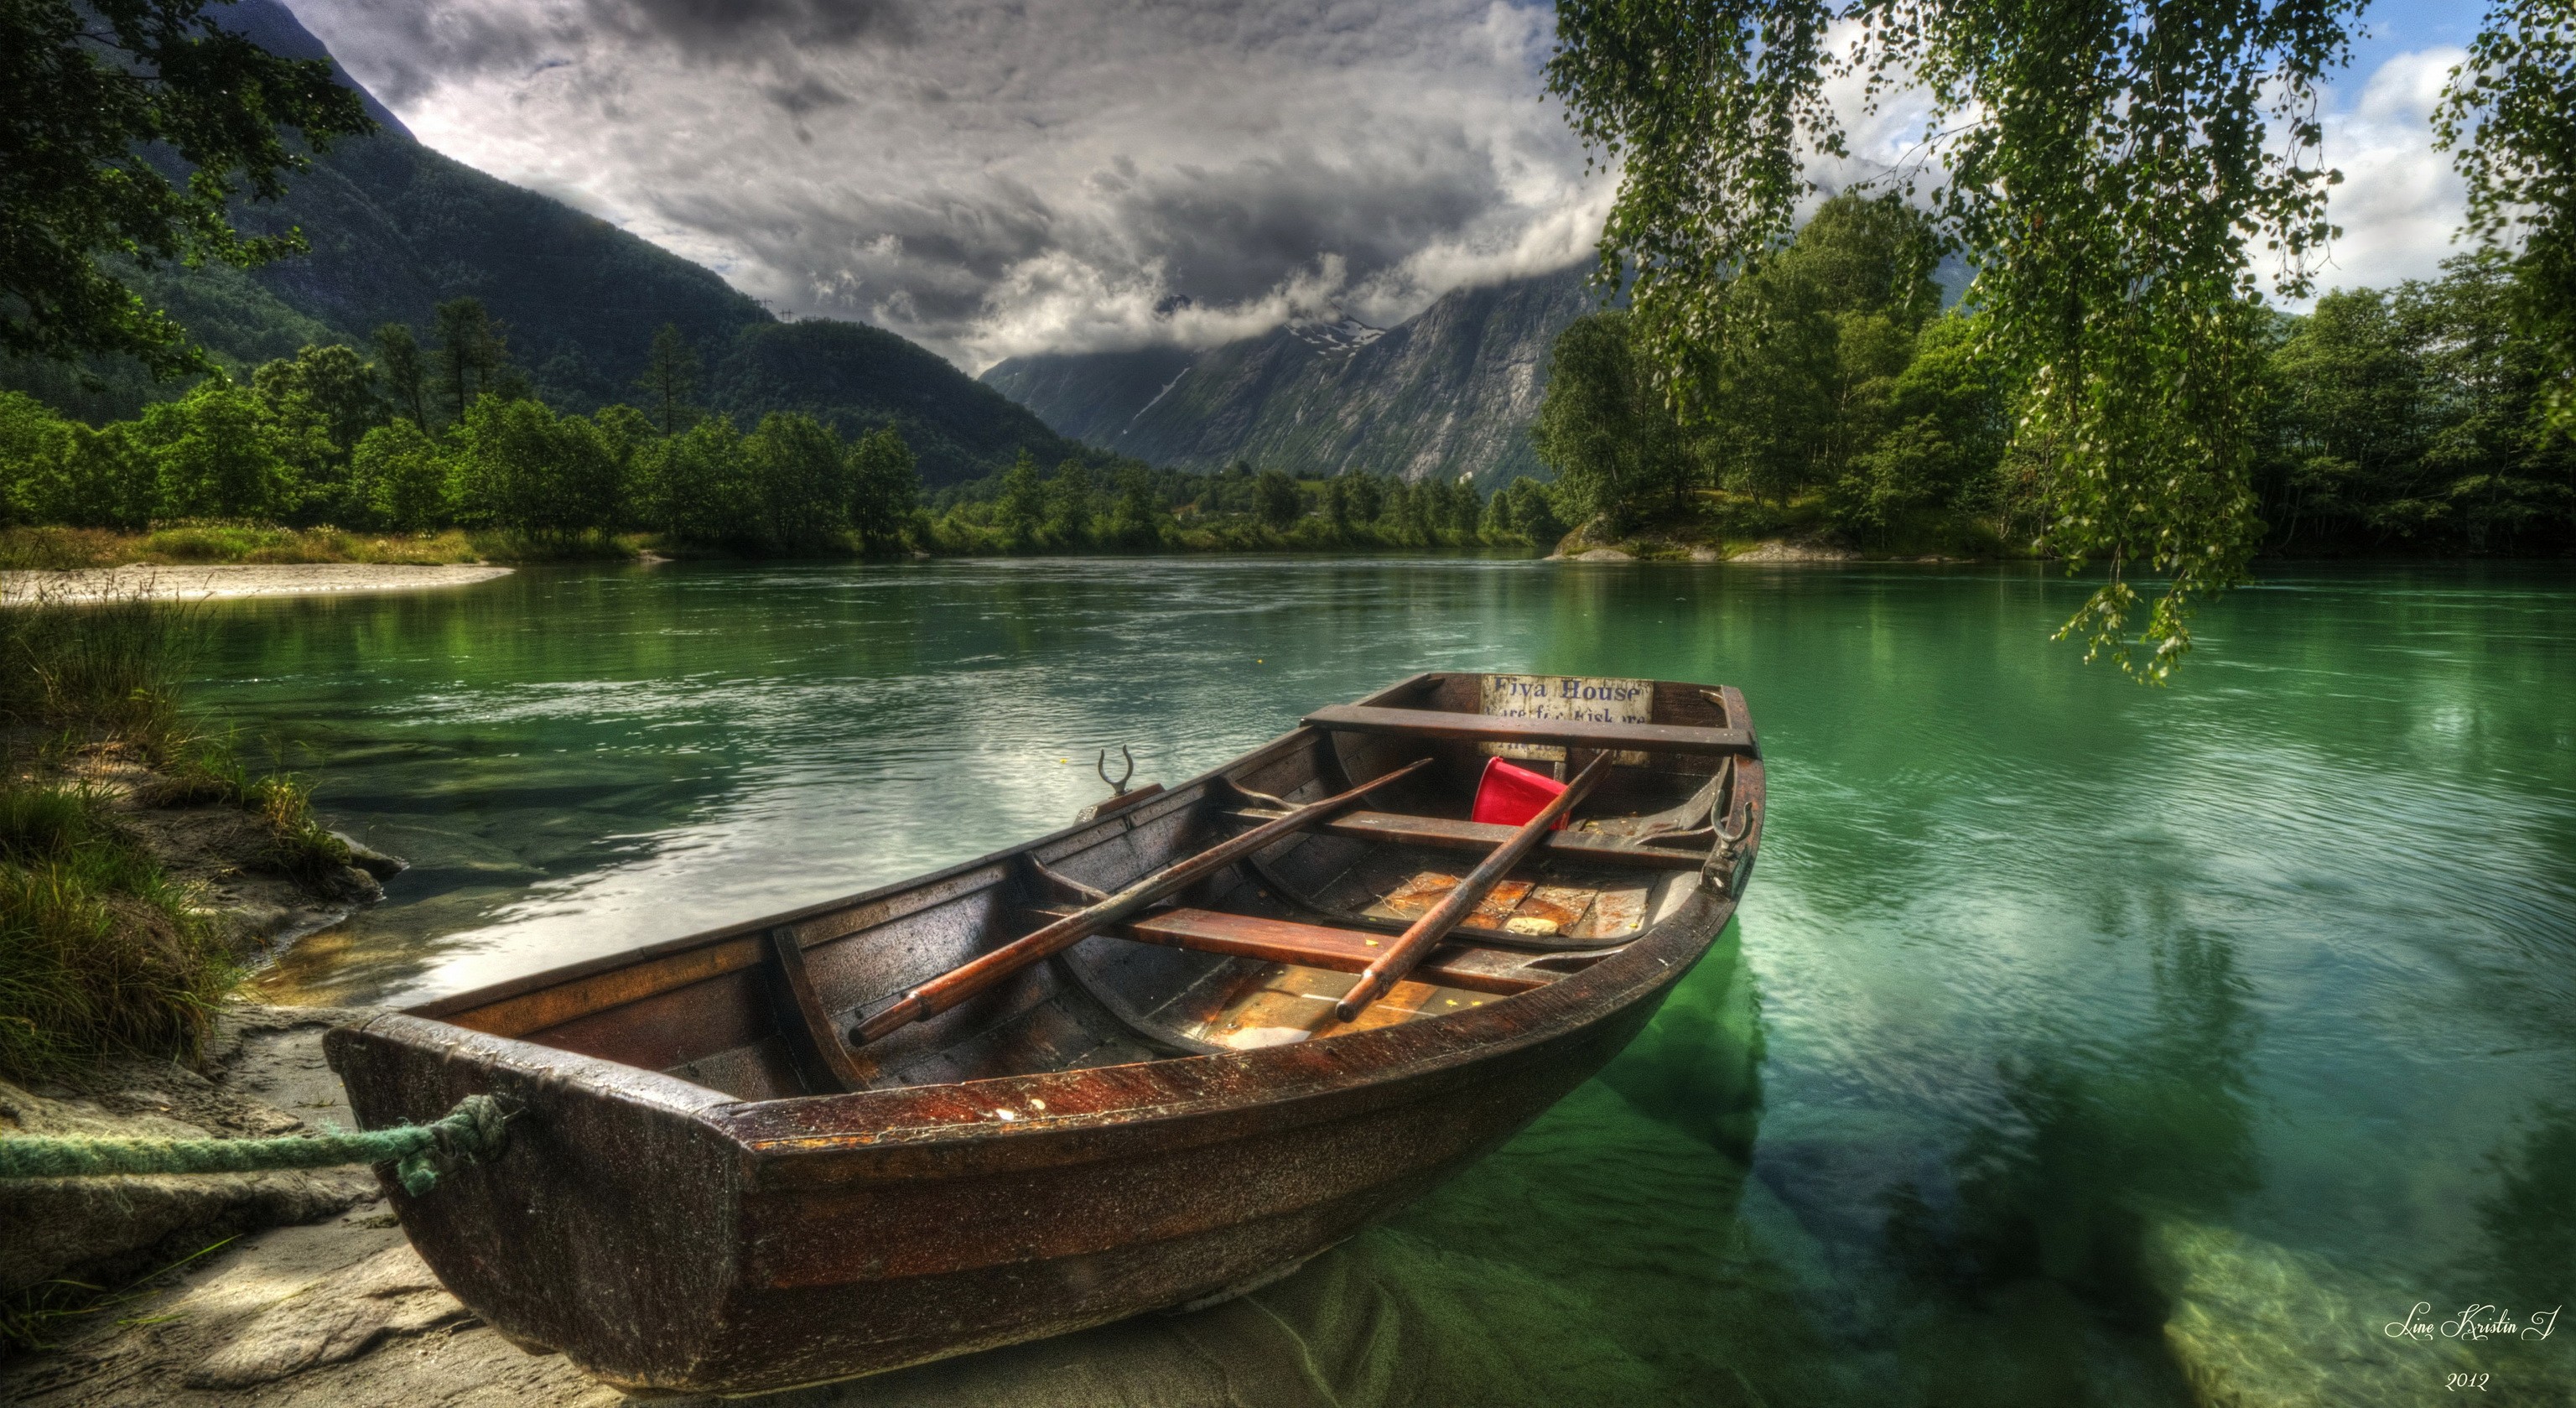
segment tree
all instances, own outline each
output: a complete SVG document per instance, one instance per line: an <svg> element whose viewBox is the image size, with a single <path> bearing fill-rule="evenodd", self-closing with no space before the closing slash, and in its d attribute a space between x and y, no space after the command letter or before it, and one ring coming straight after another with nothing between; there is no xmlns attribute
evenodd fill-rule
<svg viewBox="0 0 2576 1408"><path fill-rule="evenodd" d="M1995 475L2011 433L2005 399L1983 350L1983 325L1977 316L1955 315L1927 322L1913 338L1909 358L1886 386L1881 417L1884 428L1855 452L1833 495L1836 519L1866 535L1884 533L1907 511L1934 508L2007 510Z"/></svg>
<svg viewBox="0 0 2576 1408"><path fill-rule="evenodd" d="M496 398L469 403L453 433L458 451L453 461L451 491L460 521L477 526L535 529L533 519L546 516L555 449L555 414L540 402L505 402Z"/></svg>
<svg viewBox="0 0 2576 1408"><path fill-rule="evenodd" d="M1973 300L1988 314L1991 350L2016 393L2016 447L2044 468L2048 544L2075 565L2103 561L2110 578L2062 629L2146 679L2162 680L2189 645L2189 604L2240 579L2257 530L2247 478L2259 437L2262 330L2251 241L2278 260L2277 290L2304 294L2312 257L2327 238L2317 84L2345 55L2358 1L2167 0L2154 6L1926 6L1902 0L1657 0L1561 0L1549 81L1582 136L1620 163L1621 184L1599 246L1605 281L1627 276L1648 363L1683 396L1696 361L1757 309L1737 304L1736 282L1778 255L1803 194L1802 153L1845 150L1825 79L1851 72L1869 98L1910 87L1927 110L1924 161L1901 168L1895 187L1913 191L1913 172L1938 172L1928 200L1941 232L1978 264ZM2137 636L2137 572L2166 579ZM1828 28L1851 36L1846 55L1829 52Z"/></svg>
<svg viewBox="0 0 2576 1408"><path fill-rule="evenodd" d="M1088 469L1079 460L1069 459L1059 465L1049 486L1046 533L1058 546L1075 547L1087 545L1091 541L1093 520L1098 511L1097 496Z"/></svg>
<svg viewBox="0 0 2576 1408"><path fill-rule="evenodd" d="M60 506L66 497L72 437L71 424L42 403L19 392L0 392L0 524L64 521Z"/></svg>
<svg viewBox="0 0 2576 1408"><path fill-rule="evenodd" d="M353 451L351 479L354 499L364 507L368 525L398 532L423 532L449 522L453 510L449 498L450 469L437 444L412 420L398 419L370 430Z"/></svg>
<svg viewBox="0 0 2576 1408"><path fill-rule="evenodd" d="M2276 411L2274 445L2259 481L2265 515L2281 545L2322 543L2362 534L2382 541L2411 535L2429 516L2419 494L2433 392L2425 361L2394 299L2376 290L2336 291L2321 298L2270 359Z"/></svg>
<svg viewBox="0 0 2576 1408"><path fill-rule="evenodd" d="M355 495L349 476L350 453L367 432L386 418L386 403L376 389L377 370L349 347L337 345L303 347L295 358L274 360L256 369L251 385L273 419L290 431L290 442L321 452L290 464L299 479L289 501L280 503L278 511L296 522L356 522L365 508Z"/></svg>
<svg viewBox="0 0 2576 1408"><path fill-rule="evenodd" d="M639 474L647 487L648 521L679 542L734 546L754 539L758 512L743 461L741 433L728 415L716 414L701 418L684 431L646 446L638 453Z"/></svg>
<svg viewBox="0 0 2576 1408"><path fill-rule="evenodd" d="M367 432L387 419L388 404L377 389L378 369L345 344L304 346L293 359L277 359L260 366L253 374L253 387L274 413L298 401L308 408L338 456L345 458Z"/></svg>
<svg viewBox="0 0 2576 1408"><path fill-rule="evenodd" d="M849 450L852 491L850 519L863 551L876 555L898 549L918 507L920 481L915 457L894 425L889 424L859 439Z"/></svg>
<svg viewBox="0 0 2576 1408"><path fill-rule="evenodd" d="M1693 475L1678 425L1632 347L1630 315L1620 310L1587 314L1567 326L1552 347L1546 387L1531 433L1539 459L1555 472L1559 505L1581 526L1601 519L1610 533L1625 533L1653 510L1679 512Z"/></svg>
<svg viewBox="0 0 2576 1408"><path fill-rule="evenodd" d="M1045 517L1045 483L1031 455L1024 449L1003 476L994 519L1014 551L1025 551L1035 545Z"/></svg>
<svg viewBox="0 0 2576 1408"><path fill-rule="evenodd" d="M1275 532L1286 532L1304 514L1304 501L1297 482L1285 472L1276 468L1264 468L1255 477L1253 486L1257 514L1264 525Z"/></svg>
<svg viewBox="0 0 2576 1408"><path fill-rule="evenodd" d="M1440 527L1464 540L1472 539L1478 530L1483 504L1470 476L1462 476L1454 481L1434 481L1424 486L1438 495L1436 515Z"/></svg>
<svg viewBox="0 0 2576 1408"><path fill-rule="evenodd" d="M209 378L180 400L148 406L136 433L156 469L158 516L251 519L269 518L293 503L297 486L288 465L323 457L329 450L316 429L281 425L255 393L218 374Z"/></svg>
<svg viewBox="0 0 2576 1408"><path fill-rule="evenodd" d="M209 260L245 267L303 249L299 233L243 239L230 223L230 204L242 191L263 202L283 195L286 175L308 164L281 134L292 130L312 152L326 150L335 138L374 130L356 94L333 82L328 61L282 59L205 19L206 0L13 0L0 12L0 141L0 351L64 360L95 354L128 354L161 378L206 368L210 363L166 315L145 305L101 259L198 264Z"/></svg>
<svg viewBox="0 0 2576 1408"><path fill-rule="evenodd" d="M1348 477L1350 481L1348 491L1353 519L1360 523L1375 524L1383 517L1387 506L1385 487L1377 475L1362 472Z"/></svg>
<svg viewBox="0 0 2576 1408"><path fill-rule="evenodd" d="M1776 256L1740 279L1733 295L1738 310L1710 361L1710 381L1697 418L1724 485L1779 505L1806 488L1838 485L1882 429L1894 379L1910 361L1917 332L1939 309L1939 291L1930 276L1940 250L1928 220L1893 197L1871 199L1848 193L1829 200Z"/></svg>
<svg viewBox="0 0 2576 1408"><path fill-rule="evenodd" d="M508 361L504 327L490 317L480 298L463 297L439 303L434 310L433 328L438 341L434 362L455 418L461 420L475 400L487 392L495 390Z"/></svg>
<svg viewBox="0 0 2576 1408"><path fill-rule="evenodd" d="M28 395L0 391L0 524L25 523L132 529L146 525L155 510L158 494L155 465L134 439L132 424L116 424L99 431L65 418Z"/></svg>
<svg viewBox="0 0 2576 1408"><path fill-rule="evenodd" d="M399 413L408 414L415 425L425 431L429 428L426 393L428 372L424 356L410 328L403 323L389 322L378 327L373 335L394 409Z"/></svg>
<svg viewBox="0 0 2576 1408"><path fill-rule="evenodd" d="M2439 521L2458 545L2472 552L2506 551L2552 525L2563 531L2576 520L2576 446L2549 422L2543 409L2555 376L2546 346L2514 334L2527 306L2517 261L2492 248L2444 261L2445 279L2432 283L2409 281L2396 294L2397 314L2422 352L2434 409L2423 457L2425 504L2408 512Z"/></svg>
<svg viewBox="0 0 2576 1408"><path fill-rule="evenodd" d="M1143 466L1131 463L1120 469L1118 477L1118 495L1111 519L1111 533L1118 545L1133 550L1147 550L1161 546L1164 526L1168 518L1149 472Z"/></svg>
<svg viewBox="0 0 2576 1408"><path fill-rule="evenodd" d="M753 541L744 545L771 552L811 552L836 545L849 524L851 494L847 478L847 462L838 435L811 417L795 413L773 412L765 416L741 447L756 517Z"/></svg>
<svg viewBox="0 0 2576 1408"><path fill-rule="evenodd" d="M665 323L654 335L646 368L636 385L647 397L665 437L684 427L694 415L689 400L697 385L700 361L674 323Z"/></svg>
<svg viewBox="0 0 2576 1408"><path fill-rule="evenodd" d="M2459 165L2469 184L2469 227L2490 241L2518 242L2511 309L2517 332L2537 350L2541 412L2562 434L2576 434L2576 0L2506 0L2495 8L2448 87L2435 119L2437 141L2459 152Z"/></svg>
<svg viewBox="0 0 2576 1408"><path fill-rule="evenodd" d="M1490 537L1502 540L1518 538L1540 547L1552 547L1566 532L1547 487L1532 478L1515 478L1498 490L1488 502L1483 530Z"/></svg>

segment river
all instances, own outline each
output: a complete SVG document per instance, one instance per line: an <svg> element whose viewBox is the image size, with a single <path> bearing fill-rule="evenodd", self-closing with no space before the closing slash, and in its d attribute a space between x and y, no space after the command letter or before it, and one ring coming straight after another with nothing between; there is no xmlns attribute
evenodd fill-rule
<svg viewBox="0 0 2576 1408"><path fill-rule="evenodd" d="M1097 1348L1135 1364L1157 1334L1303 1403L2183 1403L2229 1391L2259 1402L2449 1402L2449 1373L2493 1374L2481 1402L2564 1402L2576 1339L2406 1333L2416 1301L2442 1321L2479 1302L2528 1318L2576 1291L2576 571L2513 564L2278 568L2201 614L2198 651L2170 689L2142 689L2047 638L2084 589L2033 567L1728 567L1338 558L1050 560L856 567L538 569L459 591L213 605L197 700L311 778L332 824L415 863L376 909L299 947L260 980L279 1001L403 1002L864 888L1051 830L1100 793L1096 754L1132 749L1140 781L1188 777L1288 728L1300 712L1429 668L1646 676L1740 685L1763 736L1773 809L1743 915L1634 1049L1519 1139L1400 1217L1242 1305L936 1371L1002 1385Z"/></svg>

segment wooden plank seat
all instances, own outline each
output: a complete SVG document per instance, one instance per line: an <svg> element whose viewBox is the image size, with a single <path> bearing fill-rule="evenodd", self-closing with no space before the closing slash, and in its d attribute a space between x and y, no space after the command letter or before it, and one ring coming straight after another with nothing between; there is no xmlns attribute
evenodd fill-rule
<svg viewBox="0 0 2576 1408"><path fill-rule="evenodd" d="M1714 728L1669 724L1597 722L1589 720L1510 717L1418 709L1351 705L1325 707L1305 716L1302 723L1314 728L1404 737L1549 746L1570 746L1599 750L1712 755L1755 752L1751 731L1742 727Z"/></svg>
<svg viewBox="0 0 2576 1408"><path fill-rule="evenodd" d="M1511 826L1380 812L1352 812L1311 829L1323 833L1365 842L1400 844L1477 853L1489 852L1512 834ZM1655 869L1697 870L1707 859L1707 843L1703 837L1696 850L1657 846L1638 840L1617 839L1571 830L1550 833L1543 844L1546 855L1570 860ZM1231 813L1239 820L1258 823L1286 815L1273 809L1244 808Z"/></svg>
<svg viewBox="0 0 2576 1408"><path fill-rule="evenodd" d="M1152 912L1105 932L1116 937L1165 946L1342 972L1361 972L1387 951L1388 938L1373 933L1185 907ZM1415 982L1506 995L1533 990L1610 955L1616 949L1570 954L1531 954L1452 943L1442 945L1411 971Z"/></svg>

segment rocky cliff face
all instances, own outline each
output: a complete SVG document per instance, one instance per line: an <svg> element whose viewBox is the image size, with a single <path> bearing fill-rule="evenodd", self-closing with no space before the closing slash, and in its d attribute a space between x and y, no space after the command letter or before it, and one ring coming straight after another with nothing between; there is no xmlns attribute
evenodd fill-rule
<svg viewBox="0 0 2576 1408"><path fill-rule="evenodd" d="M1056 432L1153 462L1212 469L1239 458L1309 476L1363 470L1419 479L1472 475L1486 488L1539 470L1526 431L1539 403L1549 349L1563 326L1600 303L1584 264L1546 275L1448 293L1414 319L1376 334L1348 323L1290 324L1265 335L1197 352L1163 346L1116 353L1044 355L1008 359L984 373L983 380L1032 410Z"/></svg>

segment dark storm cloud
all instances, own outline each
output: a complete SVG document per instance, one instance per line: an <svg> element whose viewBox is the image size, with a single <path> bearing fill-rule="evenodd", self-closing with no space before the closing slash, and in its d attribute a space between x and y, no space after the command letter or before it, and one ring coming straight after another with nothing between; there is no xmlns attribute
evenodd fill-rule
<svg viewBox="0 0 2576 1408"><path fill-rule="evenodd" d="M1336 166L1305 150L1255 158L1222 170L1180 166L1157 178L1137 181L1109 201L1111 222L1126 238L1164 264L1173 289L1201 302L1229 303L1260 296L1278 283L1282 271L1305 265L1327 250L1339 254L1356 280L1390 269L1444 233L1460 228L1505 198L1489 166L1474 158L1464 134L1452 132L1426 150L1369 153L1361 163Z"/></svg>
<svg viewBox="0 0 2576 1408"><path fill-rule="evenodd" d="M303 21L428 143L485 170L564 198L710 267L783 312L866 318L918 339L971 368L1014 353L1243 337L1302 313L1347 312L1381 323L1408 315L1449 287L1562 266L1588 257L1611 187L1589 178L1559 110L1539 99L1552 26L1544 0L1243 0L1236 4L1106 0L287 0ZM2422 95L2451 59L2432 52L2392 58L2354 108L2328 115L2350 181L2338 190L2339 264L2385 278L2427 272L2442 245L2421 232L2456 222L2457 183L2425 138ZM1854 170L1901 160L1920 123L1899 104L1853 127ZM1851 174L1828 162L1817 173L1830 188ZM1833 93L1857 117L1858 90Z"/></svg>
<svg viewBox="0 0 2576 1408"><path fill-rule="evenodd" d="M1016 352L1242 336L1300 312L1347 311L1381 321L1405 315L1450 285L1562 265L1585 255L1607 183L1582 181L1580 152L1538 90L1549 34L1546 10L1488 0L1435 0L1399 7L1317 0L1229 5L1130 3L932 4L916 0L449 0L432 8L380 0L290 0L303 18L430 143L495 174L560 195L712 267L782 310L867 318L917 338L970 366Z"/></svg>
<svg viewBox="0 0 2576 1408"><path fill-rule="evenodd" d="M732 58L808 48L845 46L862 40L897 45L913 37L908 9L894 0L590 0L585 9L601 31L636 39L658 39L673 45L684 55L705 58Z"/></svg>

